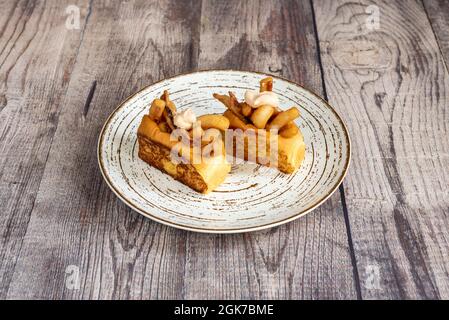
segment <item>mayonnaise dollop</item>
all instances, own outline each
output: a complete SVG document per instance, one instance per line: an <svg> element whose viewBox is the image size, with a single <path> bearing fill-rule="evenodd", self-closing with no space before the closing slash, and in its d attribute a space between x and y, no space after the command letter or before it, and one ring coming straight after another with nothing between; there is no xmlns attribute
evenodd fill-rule
<svg viewBox="0 0 449 320"><path fill-rule="evenodd" d="M196 115L194 113L191 108L188 108L184 110L175 114L174 117L174 124L176 127L181 128L186 130L190 130L195 122L197 121Z"/></svg>
<svg viewBox="0 0 449 320"><path fill-rule="evenodd" d="M263 105L269 105L274 107L278 107L279 103L279 101L278 97L274 92L270 91L259 92L252 90L247 90L245 93L245 102L249 105L254 108L257 108Z"/></svg>

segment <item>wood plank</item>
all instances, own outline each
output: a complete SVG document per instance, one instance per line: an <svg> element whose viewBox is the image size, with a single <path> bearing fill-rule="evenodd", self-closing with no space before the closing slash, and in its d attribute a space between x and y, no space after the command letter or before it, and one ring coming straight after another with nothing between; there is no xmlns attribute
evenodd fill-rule
<svg viewBox="0 0 449 320"><path fill-rule="evenodd" d="M423 0L424 7L429 18L435 35L441 51L446 65L446 69L448 69L449 63L449 32L448 34L449 26L449 2L446 0Z"/></svg>
<svg viewBox="0 0 449 320"><path fill-rule="evenodd" d="M323 206L304 218L280 227L255 233L221 236L189 233L187 237L187 262L185 266L185 286L186 298L198 299L207 298L267 299L274 298L294 299L301 298L357 298L340 197L338 192ZM208 1L203 1L202 9L199 65L199 69L228 68L263 71L278 74L301 83L322 94L321 79L317 55L310 1Z"/></svg>
<svg viewBox="0 0 449 320"><path fill-rule="evenodd" d="M366 10L373 1L363 0L359 1L341 0L334 1L316 0L314 4L326 87L330 101L341 113L347 122L353 141L352 165L344 186L357 264L361 279L363 298L449 298L449 223L448 217L449 153L449 111L449 76L421 1L376 1L380 14L380 28L372 30L366 24L368 17Z"/></svg>
<svg viewBox="0 0 449 320"><path fill-rule="evenodd" d="M186 232L162 226L145 218L125 207L104 183L97 166L96 147L99 131L107 117L120 101L141 87L162 78L168 77L195 67L195 52L194 41L199 20L199 4L196 0L177 2L168 0L150 1L141 0L129 2L93 1L89 21L84 32L84 38L62 107L60 118L18 261L8 293L8 298L87 298L96 299L183 298ZM71 265L79 268L80 288L67 287L66 270ZM91 101L85 101L90 95Z"/></svg>
<svg viewBox="0 0 449 320"><path fill-rule="evenodd" d="M80 32L65 28L65 9L68 4L78 5L84 18L87 7L87 1L59 1L50 5L34 1L1 1L0 6L0 206L3 210L0 219L0 299L5 298L34 204L61 109L61 102L67 89L80 41ZM80 29L84 27L85 19L80 19Z"/></svg>

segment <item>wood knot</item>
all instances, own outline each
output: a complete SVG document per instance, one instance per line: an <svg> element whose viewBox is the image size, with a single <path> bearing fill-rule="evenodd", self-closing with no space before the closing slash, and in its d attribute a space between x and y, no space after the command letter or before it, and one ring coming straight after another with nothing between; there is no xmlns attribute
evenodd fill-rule
<svg viewBox="0 0 449 320"><path fill-rule="evenodd" d="M336 40L331 42L328 49L331 56L338 67L342 69L353 70L367 69L368 70L377 70L386 69L391 65L392 57L390 50L385 46L376 41L357 39L350 39L346 40Z"/></svg>

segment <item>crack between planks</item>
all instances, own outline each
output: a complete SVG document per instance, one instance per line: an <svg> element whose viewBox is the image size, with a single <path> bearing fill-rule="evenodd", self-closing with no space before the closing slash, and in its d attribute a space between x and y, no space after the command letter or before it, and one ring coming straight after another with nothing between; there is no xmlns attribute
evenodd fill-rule
<svg viewBox="0 0 449 320"><path fill-rule="evenodd" d="M83 117L85 118L87 115L93 98L96 88L97 84L97 80L94 80L92 83L83 108Z"/></svg>
<svg viewBox="0 0 449 320"><path fill-rule="evenodd" d="M359 273L357 265L357 261L354 248L351 229L345 195L343 183L339 186L339 190L344 218L348 242L349 250L353 271L353 275L355 283L356 294L358 300L362 300L361 286ZM322 64L320 45L315 12L313 0L310 0L311 11L312 15L313 25L315 36L317 58L319 66L322 85L324 100L329 101L328 97L324 75L323 62Z"/></svg>
<svg viewBox="0 0 449 320"><path fill-rule="evenodd" d="M360 278L357 265L357 261L354 248L351 229L348 212L344 189L343 184L339 185L339 188L345 223L351 259L353 270L353 274L356 285L356 291L358 300L362 300L361 286L360 282Z"/></svg>

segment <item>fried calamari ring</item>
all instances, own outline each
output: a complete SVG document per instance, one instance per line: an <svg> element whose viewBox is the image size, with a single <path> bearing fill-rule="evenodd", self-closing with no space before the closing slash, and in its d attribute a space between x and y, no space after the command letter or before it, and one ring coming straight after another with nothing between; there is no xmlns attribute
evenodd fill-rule
<svg viewBox="0 0 449 320"><path fill-rule="evenodd" d="M267 127L267 129L278 129L278 130L288 123L294 120L300 116L299 110L295 107L293 107L289 109L280 113L271 121Z"/></svg>
<svg viewBox="0 0 449 320"><path fill-rule="evenodd" d="M142 135L146 137L152 141L160 144L168 148L172 148L177 142L172 140L171 139L170 133L164 132L161 131L156 122L153 121L148 115L144 115L141 124L138 129L138 134Z"/></svg>
<svg viewBox="0 0 449 320"><path fill-rule="evenodd" d="M164 100L158 99L156 99L152 102L149 113L149 117L154 121L159 121L161 117L166 106L166 104Z"/></svg>
<svg viewBox="0 0 449 320"><path fill-rule="evenodd" d="M207 115L203 115L197 118L199 122L200 120L202 129L204 129L215 128L223 131L229 128L230 122L228 118L222 115L214 114L211 114Z"/></svg>
<svg viewBox="0 0 449 320"><path fill-rule="evenodd" d="M254 125L259 129L263 129L272 115L274 111L273 107L269 105L262 105L253 112L251 116L251 120Z"/></svg>
<svg viewBox="0 0 449 320"><path fill-rule="evenodd" d="M290 138L298 134L299 130L299 129L294 122L289 122L289 123L282 127L279 132L280 135L285 138Z"/></svg>

